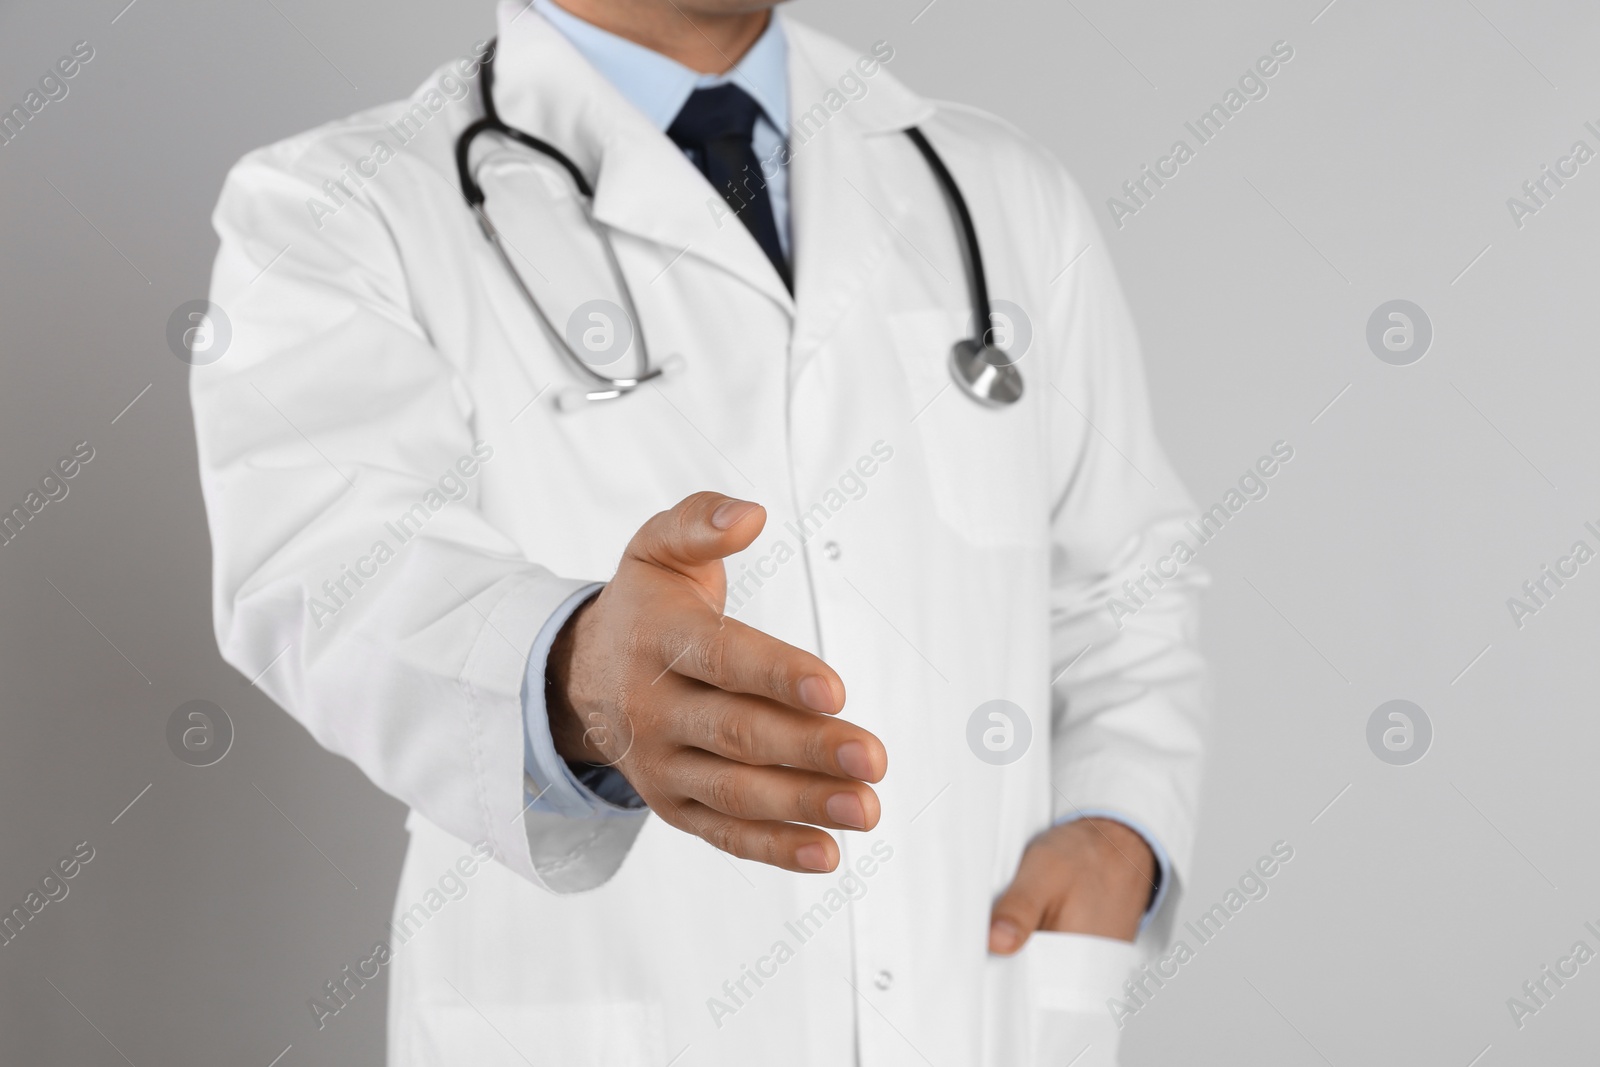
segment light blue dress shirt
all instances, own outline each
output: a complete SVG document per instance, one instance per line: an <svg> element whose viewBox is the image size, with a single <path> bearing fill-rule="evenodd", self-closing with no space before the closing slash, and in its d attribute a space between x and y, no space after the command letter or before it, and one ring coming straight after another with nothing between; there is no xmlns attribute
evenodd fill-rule
<svg viewBox="0 0 1600 1067"><path fill-rule="evenodd" d="M551 0L534 0L533 8L557 28L620 93L664 134L694 90L737 82L762 108L751 140L754 153L762 163L780 241L787 255L791 248L787 165L767 165L771 160L785 161L788 153L779 154L786 141L789 115L787 45L780 19L771 18L765 31L730 72L720 75L700 74L661 54L613 34L566 11ZM530 651L522 695L525 725L525 785L530 808L578 817L632 816L645 806L637 794L615 768L593 767L575 772L555 751L544 698L546 662L557 633L575 611L603 586L599 582L576 592L550 616ZM1145 921L1157 911L1172 882L1170 859L1158 840L1140 824L1115 812L1083 808L1059 821L1063 823L1090 816L1112 819L1130 827L1149 843L1159 865L1159 879Z"/></svg>

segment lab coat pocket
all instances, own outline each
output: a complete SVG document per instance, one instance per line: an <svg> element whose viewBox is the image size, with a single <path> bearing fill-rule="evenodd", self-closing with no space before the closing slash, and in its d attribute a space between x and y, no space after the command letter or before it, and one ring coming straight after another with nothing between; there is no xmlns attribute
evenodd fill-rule
<svg viewBox="0 0 1600 1067"><path fill-rule="evenodd" d="M890 314L889 325L907 387L915 436L920 443L937 515L943 523L975 546L990 548L1022 547L1040 543L1046 537L1042 449L1035 406L1028 390L1040 387L1021 366L1025 377L1024 396L1017 402L997 408L982 406L954 383L950 367L950 349L969 329L963 317L946 309L929 308Z"/></svg>
<svg viewBox="0 0 1600 1067"><path fill-rule="evenodd" d="M1138 959L1137 948L1130 942L1082 934L1035 932L1017 955L1008 959L990 958L999 968L990 994L999 996L996 1015L1007 1032L1001 1034L996 1063L1044 1067L1117 1067L1120 1034L1106 1002L1116 996Z"/></svg>

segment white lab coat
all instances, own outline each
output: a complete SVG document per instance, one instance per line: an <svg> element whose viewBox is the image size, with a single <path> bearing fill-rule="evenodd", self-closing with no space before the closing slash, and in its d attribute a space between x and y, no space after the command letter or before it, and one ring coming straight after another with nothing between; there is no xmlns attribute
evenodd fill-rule
<svg viewBox="0 0 1600 1067"><path fill-rule="evenodd" d="M390 959L391 1064L842 1067L1062 1064L1090 1044L1078 1067L1114 1062L1116 1031L1106 1007L1138 950L1092 937L1040 934L1012 961L986 955L987 915L1030 837L1077 808L1119 811L1148 829L1170 853L1178 878L1143 947L1165 937L1191 854L1204 722L1191 567L1118 627L1108 600L1171 547L1190 508L1152 434L1136 338L1090 211L1057 162L996 118L914 96L885 69L839 89L861 54L789 20L794 114L822 105L791 161L797 301L691 165L538 15L502 7L496 96L505 119L564 148L593 181L656 358L682 356L682 370L630 397L561 414L551 398L581 381L550 345L461 201L451 157L455 134L479 113L476 93L452 101L457 81L432 78L416 96L250 154L230 174L214 217L221 239L212 297L232 324L227 354L192 374L199 461L214 544L215 628L224 657L413 813ZM629 536L650 515L703 488L762 502L767 531L728 566L744 621L827 658L848 685L847 716L882 737L891 758L877 830L839 836L845 864L834 876L799 875L733 859L656 819L524 815L521 687L527 651L548 614L582 582L608 578ZM477 153L492 212L559 327L578 303L610 291L594 239L577 223L568 186L524 148L486 145ZM971 327L958 234L929 169L900 129L919 124L948 161L975 214L993 295L1025 310L1024 399L1006 410L982 410L949 382L946 352ZM967 740L973 710L995 698L1015 702L1032 725L1026 754L1005 767L979 760ZM487 842L498 861L450 876L474 842Z"/></svg>

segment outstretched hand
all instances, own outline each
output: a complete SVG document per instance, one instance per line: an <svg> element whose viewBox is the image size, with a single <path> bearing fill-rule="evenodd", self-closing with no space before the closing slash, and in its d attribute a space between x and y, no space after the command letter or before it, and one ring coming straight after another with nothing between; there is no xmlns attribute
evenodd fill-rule
<svg viewBox="0 0 1600 1067"><path fill-rule="evenodd" d="M649 519L633 537L611 582L565 625L550 654L550 721L557 752L568 760L615 766L657 816L731 854L795 871L828 872L840 862L837 844L822 828L866 830L878 824L879 798L869 784L883 779L888 755L875 735L838 717L846 702L843 681L820 658L724 615L726 589L724 558L749 546L765 524L765 511L756 504L704 491Z"/></svg>

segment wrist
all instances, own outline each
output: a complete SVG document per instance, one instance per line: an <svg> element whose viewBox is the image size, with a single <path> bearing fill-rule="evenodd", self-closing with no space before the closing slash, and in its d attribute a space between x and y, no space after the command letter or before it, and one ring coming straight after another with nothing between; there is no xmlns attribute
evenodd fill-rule
<svg viewBox="0 0 1600 1067"><path fill-rule="evenodd" d="M596 759L599 755L586 747L584 724L572 698L572 682L580 639L580 629L593 604L593 598L578 607L562 626L551 646L546 663L544 700L548 724L557 754L567 761L584 762Z"/></svg>
<svg viewBox="0 0 1600 1067"><path fill-rule="evenodd" d="M1126 882L1131 893L1141 893L1147 909L1154 900L1159 886L1160 866L1153 850L1142 834L1125 824L1114 819L1097 816L1090 816L1080 821L1090 826L1094 837L1100 845L1106 871Z"/></svg>

